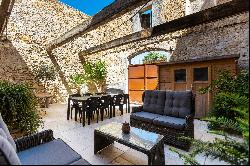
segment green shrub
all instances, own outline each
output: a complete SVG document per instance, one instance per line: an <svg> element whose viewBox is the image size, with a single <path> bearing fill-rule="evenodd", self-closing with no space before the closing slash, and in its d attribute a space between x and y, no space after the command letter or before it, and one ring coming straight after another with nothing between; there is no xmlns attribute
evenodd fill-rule
<svg viewBox="0 0 250 166"><path fill-rule="evenodd" d="M144 57L143 62L144 63L151 63L159 61L166 61L166 56L162 54L155 52L151 52L149 53Z"/></svg>
<svg viewBox="0 0 250 166"><path fill-rule="evenodd" d="M38 128L42 125L42 121L37 112L36 107L38 103L32 91L31 87L27 84L14 84L6 82L1 81L0 84L0 111L3 118L10 130L20 130L25 134L30 134L36 132Z"/></svg>
<svg viewBox="0 0 250 166"><path fill-rule="evenodd" d="M219 92L229 93L233 93L237 94L241 96L245 96L249 97L249 72L245 70L243 70L236 76L232 75L229 71L225 70L223 70L219 72L219 74L218 78L211 83L208 87L199 89L201 90L199 91L204 94L211 91L215 93L221 93Z"/></svg>
<svg viewBox="0 0 250 166"><path fill-rule="evenodd" d="M214 96L213 107L209 115L206 119L211 133L223 135L225 139L216 139L212 142L205 142L201 140L196 140L188 138L183 138L190 141L194 144L190 154L182 154L174 149L171 150L178 153L181 158L185 160L185 163L194 164L196 165L199 164L195 159L196 154L205 154L206 157L210 156L215 159L219 159L235 165L249 165L249 106L249 73L246 71L241 71L237 76L233 76L228 72L224 71L219 74L218 79L213 81L211 85L201 90L202 93L206 93L210 91L214 91ZM231 136L236 134L244 139L242 141L238 141L230 139L229 135Z"/></svg>
<svg viewBox="0 0 250 166"><path fill-rule="evenodd" d="M240 117L242 116L237 112L233 110L236 108L241 109L247 108L248 106L248 99L246 96L242 96L238 94L233 93L229 93L221 92L217 94L216 94L214 98L214 102L212 110L210 114L210 116L219 117L224 117L233 120L237 120L235 119Z"/></svg>

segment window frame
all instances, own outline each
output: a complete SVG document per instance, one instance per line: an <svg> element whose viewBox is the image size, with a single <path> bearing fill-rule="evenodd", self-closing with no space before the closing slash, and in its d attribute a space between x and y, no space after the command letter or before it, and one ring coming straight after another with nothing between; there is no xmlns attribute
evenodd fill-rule
<svg viewBox="0 0 250 166"><path fill-rule="evenodd" d="M187 78L188 80L187 75L187 69L185 68L178 68L173 70L174 78L174 83L187 83ZM175 72L179 70L185 70L185 81L177 82L176 79L176 73Z"/></svg>
<svg viewBox="0 0 250 166"><path fill-rule="evenodd" d="M148 12L146 11L151 11L150 14L150 26L147 28L146 29L148 29L153 27L153 10L152 5L150 5L146 7L140 12L139 13L140 21L140 25L142 29L145 29L145 28L142 27L142 17L141 17L143 13Z"/></svg>
<svg viewBox="0 0 250 166"><path fill-rule="evenodd" d="M200 66L198 67L193 67L192 70L192 78L193 76L192 81L195 83L208 83L210 78L209 73L209 66ZM203 69L201 68L206 68L207 70L207 80L195 80L195 69Z"/></svg>

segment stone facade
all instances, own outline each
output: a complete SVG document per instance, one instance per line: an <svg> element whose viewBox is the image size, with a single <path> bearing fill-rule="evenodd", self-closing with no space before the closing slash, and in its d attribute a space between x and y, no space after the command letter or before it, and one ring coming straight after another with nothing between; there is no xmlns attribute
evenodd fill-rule
<svg viewBox="0 0 250 166"><path fill-rule="evenodd" d="M61 3L56 0L16 0L15 4L12 11L8 24L7 31L7 37L9 41L10 48L8 50L2 51L2 47L0 53L1 59L5 59L6 56L9 60L5 60L1 65L0 70L9 73L17 73L12 77L8 77L8 75L4 75L0 74L0 79L10 80L14 80L13 77L16 77L14 82L18 82L26 80L30 81L30 80L34 79L25 73L32 73L33 68L43 62L45 63L52 64L51 60L47 54L45 45L58 37L72 28L79 24L90 17ZM61 81L59 77L57 77L56 81L52 82L50 87L49 92L55 95L54 101L63 101L66 95L64 86ZM11 66L18 63L19 68ZM18 77L18 76L20 72L22 76ZM73 65L74 61L70 64ZM23 70L19 70L20 67Z"/></svg>
<svg viewBox="0 0 250 166"><path fill-rule="evenodd" d="M22 57L16 49L9 40L0 40L0 80L3 80L11 82L27 82L31 84L35 83L34 82L34 77L32 73L29 69L26 63L23 59Z"/></svg>
<svg viewBox="0 0 250 166"><path fill-rule="evenodd" d="M249 50L249 13L245 13L222 19L214 22L203 24L198 26L175 32L128 44L97 53L86 55L82 54L83 57L95 60L96 59L101 59L107 61L109 73L107 80L108 85L128 91L128 74L127 68L128 64L127 59L143 52L154 50L162 50L169 51L171 46L175 50L172 55L171 60L174 61L193 59L200 57L222 56L234 54L240 54L239 66L242 68L248 68ZM161 18L160 21L165 22L190 14L227 2L226 0L213 1L213 3L208 3L208 1L192 1L192 6L188 14L185 5L186 5L183 1L173 2L167 1L160 1L162 5L169 8L165 10L158 10L163 13L157 13L157 18ZM154 3L158 6L154 8L159 8L158 3ZM158 17L164 15L170 17ZM179 7L174 6L179 3ZM172 16L171 13L174 13ZM178 13L178 15L174 15Z"/></svg>
<svg viewBox="0 0 250 166"><path fill-rule="evenodd" d="M137 13L140 7L92 31L53 50L54 59L48 56L45 50L45 45L63 34L73 27L88 19L89 17L60 3L55 0L17 0L10 18L8 26L8 38L12 43L18 52L18 56L21 57L27 66L25 69L32 71L32 66L43 61L54 65L58 68L65 79L66 83L58 76L57 80L51 83L50 92L55 95L55 101L65 101L69 92L66 86L71 86L69 77L74 74L83 72L78 53L87 49L113 40L131 34L135 31ZM213 56L233 54L241 54L240 66L248 68L249 50L248 36L249 32L249 17L247 12L239 15L227 18L210 23L203 24L192 28L163 35L113 48L108 50L86 55L80 55L87 59L93 61L100 59L106 62L108 70L107 83L108 87L119 88L128 91L128 76L127 68L129 63L128 58L133 57L139 53L154 50L162 50L169 51L170 47L175 49L171 59L174 60L180 60L194 58L202 56ZM211 3L207 4L205 0L177 0L173 1L169 0L157 0L152 3L154 25L158 25L213 6L226 2L226 0L215 0ZM0 55L4 57L1 50ZM3 71L8 72L8 68Z"/></svg>

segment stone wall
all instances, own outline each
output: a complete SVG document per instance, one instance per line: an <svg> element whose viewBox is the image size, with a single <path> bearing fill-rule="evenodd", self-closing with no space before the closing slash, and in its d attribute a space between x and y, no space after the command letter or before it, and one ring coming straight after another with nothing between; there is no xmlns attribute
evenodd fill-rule
<svg viewBox="0 0 250 166"><path fill-rule="evenodd" d="M204 10L221 4L231 1L232 0L186 0L185 12L186 14L187 15L198 12L202 10Z"/></svg>
<svg viewBox="0 0 250 166"><path fill-rule="evenodd" d="M107 84L127 91L128 74L127 73L128 58L135 55L139 52L154 50L169 50L170 47L175 49L171 59L173 61L178 61L190 59L194 59L200 57L223 56L235 54L240 54L239 67L244 68L248 68L249 66L249 12L237 15L209 23L204 24L183 30L140 41L128 44L118 47L88 55L81 55L93 60L101 59L107 62L108 66L108 71ZM220 3L224 3L225 1L220 1ZM183 13L179 12L182 17ZM219 1L215 3L219 4ZM208 8L213 6L207 6Z"/></svg>
<svg viewBox="0 0 250 166"><path fill-rule="evenodd" d="M33 65L40 64L42 61L54 65L58 68L66 83L58 75L56 81L52 82L49 90L55 97L55 101L64 101L70 92L67 90L67 86L72 89L70 82L69 77L74 74L83 72L78 53L87 49L133 33L133 22L131 18L141 7L122 16L84 35L53 50L52 54L53 58L49 57L45 50L45 45L60 36L65 32L89 18L89 17L81 13L54 0L17 0L12 12L8 26L8 38L11 42L17 51L17 55L11 52L5 53L0 52L1 58L5 58L9 53L23 59L23 64L25 72L32 72ZM244 67L248 67L249 51L249 38L248 13L227 18L211 23L200 25L193 28L183 30L124 45L119 47L84 56L84 58L93 61L100 59L106 62L108 70L107 83L108 87L120 88L126 91L128 90L127 68L129 63L128 58L133 56L140 52L155 50L170 50L170 47L175 49L171 60L180 60L194 58L202 56L214 56L232 54L241 54L240 66ZM187 3L183 0L158 0L153 3L153 10L157 18L155 24L156 25L182 17L187 13ZM16 69L9 70L7 66L13 62L7 60L6 64L2 63L4 65L2 73L6 72L15 73ZM8 79L12 77L2 74L0 69L0 79ZM25 77L21 76L19 80L32 80L27 73ZM220 0L218 0L215 4L224 3ZM192 12L197 12L197 10L192 8ZM192 4L194 6L194 0Z"/></svg>
<svg viewBox="0 0 250 166"><path fill-rule="evenodd" d="M88 16L57 1L58 0L16 0L15 4L12 11L8 24L7 35L8 40L11 42L11 47L10 51L0 52L1 59L5 59L5 57L10 57L1 64L1 68L4 68L6 73L16 73L17 76L20 72L25 75L26 71L32 73L34 67L42 63L53 64L53 63L47 54L45 47L46 44L57 38L72 28L89 18ZM48 92L52 93L55 96L54 101L64 101L67 94L67 92L58 75L56 81L52 82ZM29 81L34 79L27 74L25 77L21 76L17 77L16 81ZM73 65L75 61L71 62L75 58L68 55L64 55L69 58L69 65L67 66L70 70ZM6 74L0 74L1 79L9 80L13 79ZM20 66L21 70L16 67L9 68L14 64L18 64L15 66ZM22 61L16 61L16 59L22 59ZM58 58L64 58L59 56L58 56Z"/></svg>
<svg viewBox="0 0 250 166"><path fill-rule="evenodd" d="M34 77L32 73L29 69L22 57L13 45L10 40L1 40L0 38L0 80L3 80L8 81L13 83L20 82L27 82L31 84L35 83L34 82Z"/></svg>

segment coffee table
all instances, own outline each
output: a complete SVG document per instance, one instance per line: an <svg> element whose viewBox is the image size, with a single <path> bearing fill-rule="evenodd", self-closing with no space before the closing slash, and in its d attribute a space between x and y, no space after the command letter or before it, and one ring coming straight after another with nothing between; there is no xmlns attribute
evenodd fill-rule
<svg viewBox="0 0 250 166"><path fill-rule="evenodd" d="M122 133L122 124L113 122L99 127L94 130L94 153L96 154L103 149L114 143L114 141L120 143L145 154L148 156L148 165L165 165L164 145L164 141L163 140L164 136L151 132L143 130L138 128L133 127L132 126L129 134L126 134Z"/></svg>

